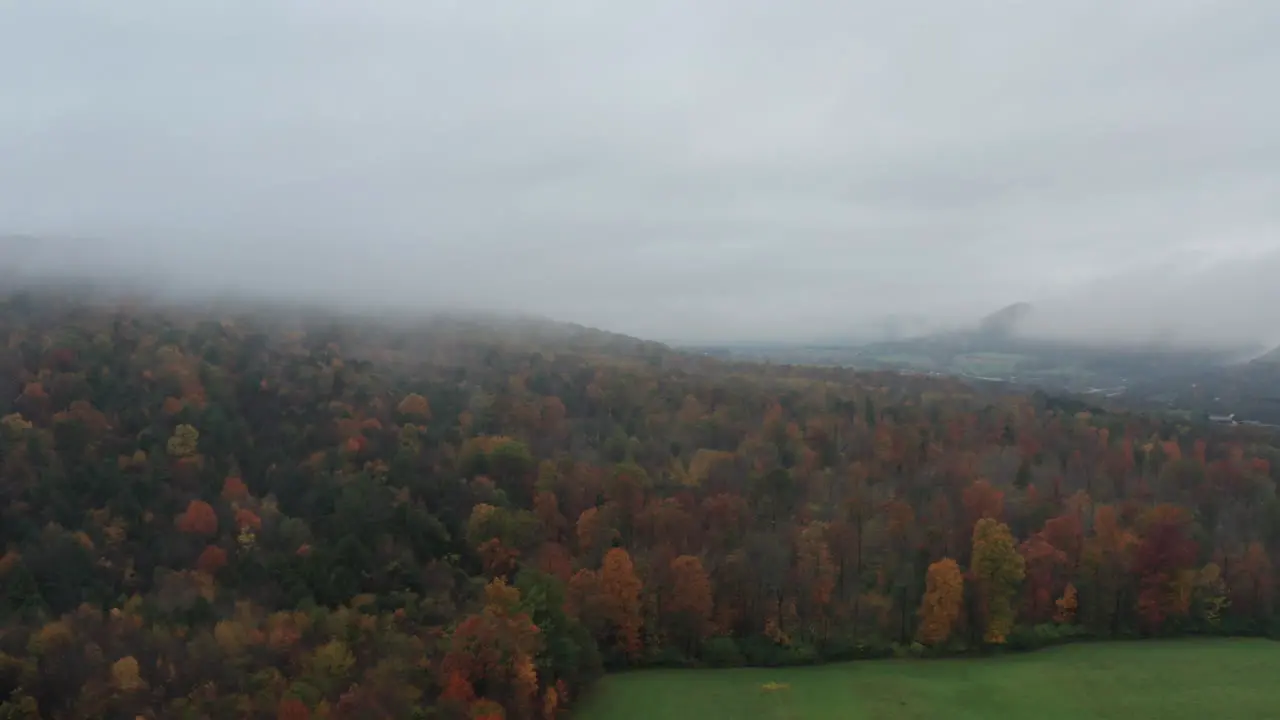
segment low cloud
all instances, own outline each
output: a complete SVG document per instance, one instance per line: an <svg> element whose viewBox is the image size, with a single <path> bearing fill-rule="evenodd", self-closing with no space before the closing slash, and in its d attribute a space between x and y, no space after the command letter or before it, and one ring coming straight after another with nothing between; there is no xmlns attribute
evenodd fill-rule
<svg viewBox="0 0 1280 720"><path fill-rule="evenodd" d="M1280 71L1280 6L1242 0L993 2L984 4L736 0L592 4L389 0L371 5L264 0L204 4L57 0L8 6L0 32L0 232L91 239L70 259L54 244L43 269L139 272L175 285L319 299L346 304L515 309L665 340L792 339L839 336L901 314L957 323L1021 299L1052 306L1056 332L1119 334L1108 322L1128 307L1132 328L1166 320L1187 336L1276 335L1276 292L1263 284L1232 292L1208 278L1193 291L1163 290L1167 266L1261 255L1280 246L1280 97L1271 90ZM1108 277L1122 280L1105 303L1088 288Z"/></svg>

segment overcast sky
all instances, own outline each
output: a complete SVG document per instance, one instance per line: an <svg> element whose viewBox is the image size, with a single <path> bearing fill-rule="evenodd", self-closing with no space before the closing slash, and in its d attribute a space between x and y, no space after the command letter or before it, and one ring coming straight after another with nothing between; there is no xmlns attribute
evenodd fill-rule
<svg viewBox="0 0 1280 720"><path fill-rule="evenodd" d="M891 314L953 319L978 315L1010 302L1071 294L1112 274L1158 285L1166 275L1221 260L1244 272L1280 245L1280 2L1249 0L826 1L810 0L482 1L219 0L215 2L18 0L0 3L0 231L98 238L81 262L126 264L201 285L428 306L449 304L517 309L664 340L829 336ZM1280 328L1280 283L1257 284L1263 304L1240 330L1274 336ZM1113 307L1150 294L1145 287L1112 298Z"/></svg>

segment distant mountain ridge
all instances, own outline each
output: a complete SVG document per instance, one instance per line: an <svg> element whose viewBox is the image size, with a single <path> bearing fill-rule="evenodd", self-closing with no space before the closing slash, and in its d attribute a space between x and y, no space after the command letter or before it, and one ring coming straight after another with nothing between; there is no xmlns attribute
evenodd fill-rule
<svg viewBox="0 0 1280 720"><path fill-rule="evenodd" d="M1191 343L1168 330L1121 338L1093 338L1033 332L1045 323L1039 303L1017 302L986 315L964 329L941 330L916 337L842 345L761 345L751 348L722 348L725 357L802 364L835 365L904 372L953 375L985 383L993 382L1106 398L1143 407L1188 411L1197 416L1236 414L1243 420L1280 423L1280 346L1269 350L1263 345Z"/></svg>
<svg viewBox="0 0 1280 720"><path fill-rule="evenodd" d="M1277 346L1255 359L1251 362L1259 364L1273 364L1280 365L1280 346Z"/></svg>
<svg viewBox="0 0 1280 720"><path fill-rule="evenodd" d="M1027 302L1016 302L986 316L979 322L978 331L985 335L1007 336L1014 334L1019 330L1019 326L1032 314L1034 309L1032 304Z"/></svg>

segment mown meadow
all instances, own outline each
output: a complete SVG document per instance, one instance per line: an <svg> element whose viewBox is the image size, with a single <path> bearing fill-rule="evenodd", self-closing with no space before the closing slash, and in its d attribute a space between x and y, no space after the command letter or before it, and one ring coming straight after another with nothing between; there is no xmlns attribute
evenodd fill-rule
<svg viewBox="0 0 1280 720"><path fill-rule="evenodd" d="M1114 719L1118 720L1230 718L1237 720L1276 718L1280 711L1275 679L1280 673L1280 643L1264 640L1229 639L1094 643L1058 647L1030 653L975 659L868 661L784 669L666 670L625 673L606 677L574 716L583 720L624 720L658 718L669 720L812 720L827 718L878 720L1036 718L1040 720Z"/></svg>

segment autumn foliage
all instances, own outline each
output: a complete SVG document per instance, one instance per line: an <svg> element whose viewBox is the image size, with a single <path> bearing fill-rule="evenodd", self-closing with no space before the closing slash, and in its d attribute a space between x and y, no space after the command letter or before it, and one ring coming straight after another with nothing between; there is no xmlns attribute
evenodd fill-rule
<svg viewBox="0 0 1280 720"><path fill-rule="evenodd" d="M235 517L236 525L239 530L260 530L262 526L261 518L253 511L247 508L240 508L236 510Z"/></svg>
<svg viewBox="0 0 1280 720"><path fill-rule="evenodd" d="M948 557L930 564L926 574L926 585L919 612L920 620L918 638L921 643L928 645L938 645L946 642L951 635L961 613L964 593L964 577L957 563Z"/></svg>
<svg viewBox="0 0 1280 720"><path fill-rule="evenodd" d="M1191 518L1183 508L1165 504L1151 509L1142 518L1143 533L1134 556L1134 571L1139 577L1139 613L1147 629L1156 632L1168 618L1186 615L1190 609L1190 585L1193 581L1197 547L1189 532Z"/></svg>
<svg viewBox="0 0 1280 720"><path fill-rule="evenodd" d="M989 517L985 517L976 523L973 534L972 571L983 617L983 640L992 644L1003 644L1014 624L1016 611L1013 601L1025 575L1025 559L1018 553L1008 526Z"/></svg>
<svg viewBox="0 0 1280 720"><path fill-rule="evenodd" d="M119 690L125 692L130 692L141 689L145 684L140 674L139 662L131 656L127 656L115 662L112 666L111 675L114 686Z"/></svg>
<svg viewBox="0 0 1280 720"><path fill-rule="evenodd" d="M1056 602L1056 612L1054 616L1054 621L1063 624L1068 624L1074 622L1078 606L1078 594L1073 584L1068 583L1065 588L1062 595Z"/></svg>
<svg viewBox="0 0 1280 720"><path fill-rule="evenodd" d="M613 627L616 642L619 648L632 656L641 651L640 634L642 628L641 599L642 584L636 574L629 554L623 548L613 548L605 556L599 576L602 607L606 617Z"/></svg>
<svg viewBox="0 0 1280 720"><path fill-rule="evenodd" d="M11 384L0 429L0 717L412 717L426 709L442 720L562 718L603 671L650 665L780 665L861 656L975 651L990 643L1018 650L1077 637L1276 633L1280 443L1270 431L1088 406L1085 401L1016 391L992 393L954 379L820 367L735 363L584 329L521 333L455 317L393 326L335 317L199 312L34 295L0 302L0 361Z"/></svg>
<svg viewBox="0 0 1280 720"><path fill-rule="evenodd" d="M441 667L447 683L447 693L451 699L462 700L473 694L466 689L482 682L490 697L503 697L509 699L500 707L510 711L514 717L528 717L534 705L539 685L532 661L541 644L539 630L519 608L520 596L518 590L509 586L501 579L495 579L485 587L485 605L481 611L464 619L453 633L449 650L442 661Z"/></svg>
<svg viewBox="0 0 1280 720"><path fill-rule="evenodd" d="M300 699L287 697L281 700L277 709L276 720L310 720L310 712L306 705Z"/></svg>
<svg viewBox="0 0 1280 720"><path fill-rule="evenodd" d="M431 413L429 403L422 395L415 393L410 393L403 398L397 406L397 410L400 414L411 417L424 420L430 418Z"/></svg>
<svg viewBox="0 0 1280 720"><path fill-rule="evenodd" d="M211 575L226 566L228 560L226 551L219 547L211 545L205 548L201 553L196 562L196 567L201 571Z"/></svg>
<svg viewBox="0 0 1280 720"><path fill-rule="evenodd" d="M705 639L711 629L711 618L714 605L713 593L709 577L700 560L697 556L681 555L670 562L671 590L663 605L663 610L668 616L672 634L676 638L681 638L686 649L693 650L701 640Z"/></svg>
<svg viewBox="0 0 1280 720"><path fill-rule="evenodd" d="M243 479L237 476L228 476L224 481L221 493L222 498L229 501L237 501L245 499L249 496L249 490Z"/></svg>
<svg viewBox="0 0 1280 720"><path fill-rule="evenodd" d="M176 522L177 526L182 532L204 536L211 536L216 534L218 529L218 517L213 507L206 502L199 500L191 500L183 513L179 515Z"/></svg>

